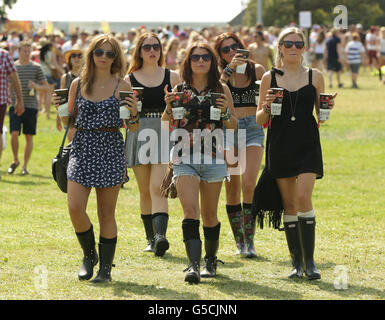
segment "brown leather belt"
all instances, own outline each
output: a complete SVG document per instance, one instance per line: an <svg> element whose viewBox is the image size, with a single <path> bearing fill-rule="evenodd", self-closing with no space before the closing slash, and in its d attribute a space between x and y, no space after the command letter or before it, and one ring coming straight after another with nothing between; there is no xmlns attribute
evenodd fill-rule
<svg viewBox="0 0 385 320"><path fill-rule="evenodd" d="M100 128L92 129L78 128L75 130L82 131L90 131L95 132L99 131L106 132L118 132L121 130L118 128L114 127L112 128Z"/></svg>

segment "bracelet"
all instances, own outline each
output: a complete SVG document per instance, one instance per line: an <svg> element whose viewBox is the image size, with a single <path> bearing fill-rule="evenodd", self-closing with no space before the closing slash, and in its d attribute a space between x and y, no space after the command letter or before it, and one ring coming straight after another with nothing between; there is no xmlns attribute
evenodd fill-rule
<svg viewBox="0 0 385 320"><path fill-rule="evenodd" d="M228 108L225 113L221 113L221 118L223 121L227 121L231 118L231 114Z"/></svg>
<svg viewBox="0 0 385 320"><path fill-rule="evenodd" d="M235 69L230 68L228 64L224 69L223 72L224 70L225 75L227 75L229 77L233 74L234 70Z"/></svg>
<svg viewBox="0 0 385 320"><path fill-rule="evenodd" d="M139 113L138 113L134 116L131 115L130 118L133 119L138 119L139 115Z"/></svg>
<svg viewBox="0 0 385 320"><path fill-rule="evenodd" d="M132 125L139 123L140 119L139 121L139 117L135 120L128 120L128 122L131 126Z"/></svg>
<svg viewBox="0 0 385 320"><path fill-rule="evenodd" d="M262 107L264 112L268 114L270 114L270 110L268 109L266 105L262 105L264 106Z"/></svg>
<svg viewBox="0 0 385 320"><path fill-rule="evenodd" d="M166 114L170 116L171 114L172 116L172 111L168 112L167 109L167 107L165 110Z"/></svg>

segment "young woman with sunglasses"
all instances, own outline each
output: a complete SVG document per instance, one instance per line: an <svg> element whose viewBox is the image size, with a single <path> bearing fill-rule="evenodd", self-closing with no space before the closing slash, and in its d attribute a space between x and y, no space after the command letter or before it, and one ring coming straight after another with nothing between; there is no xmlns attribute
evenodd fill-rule
<svg viewBox="0 0 385 320"><path fill-rule="evenodd" d="M167 105L162 117L162 121L170 121L172 129L183 129L184 135L172 151L173 170L174 174L173 178L184 213L184 219L182 223L183 238L189 262L185 281L191 283L198 283L201 277L216 277L217 253L219 246L220 225L217 214L218 202L223 180L228 178L224 158L220 159L220 152L223 157L223 128L235 129L237 125L230 91L227 86L221 83L215 51L206 43L197 43L190 47L182 64L181 74L184 82L173 89L174 92L184 92L184 105L187 111L183 120L177 120L173 119L172 102L177 100L175 93L166 93L165 101ZM210 109L214 102L210 98L211 93L222 93L215 103L221 111L220 120L210 120ZM200 217L202 215L206 254L204 258L204 268L200 274L200 263L202 248L199 231ZM220 133L215 145L207 144L207 139L200 135L197 140L194 136L198 133ZM214 142L213 136L210 136L210 142ZM188 153L179 150L180 146Z"/></svg>
<svg viewBox="0 0 385 320"><path fill-rule="evenodd" d="M83 53L79 46L75 45L72 49L65 52L65 58L66 64L68 68L68 72L64 74L61 78L60 85L60 89L69 89L71 84L75 79L79 77L83 64ZM68 140L71 142L75 133L75 128L71 127L68 132ZM57 129L60 131L62 128L61 119L57 113L56 123Z"/></svg>
<svg viewBox="0 0 385 320"><path fill-rule="evenodd" d="M225 33L218 36L215 44L215 48L220 58L220 70L222 73L221 79L230 89L234 103L235 113L238 119L238 130L234 132L233 138L229 146L225 146L227 150L226 154L227 166L233 168L230 181L226 182L226 210L236 243L237 249L236 253L251 258L257 257L254 247L255 219L252 214L252 199L257 177L262 159L264 142L264 128L256 123L256 95L258 94L255 81L261 79L265 71L264 67L249 60L242 58L242 54L237 54L236 49L245 49L242 41L233 33ZM242 176L242 182L240 178L241 173L239 169L242 161L238 161L242 148L245 148L245 158ZM238 145L238 137L239 129L245 130L246 140L244 145ZM236 73L236 67L246 63L247 64L245 73ZM243 206L241 203L241 191L243 196ZM238 168L237 173L235 173L235 168Z"/></svg>
<svg viewBox="0 0 385 320"><path fill-rule="evenodd" d="M118 41L110 35L100 35L93 39L85 54L85 65L79 77L72 82L69 92L69 113L75 108L74 124L76 132L72 142L72 147L67 171L68 181L68 204L70 216L78 239L84 254L83 263L78 274L79 280L89 280L93 275L93 268L98 262L98 255L96 251L93 226L86 212L87 203L92 187L96 188L97 208L100 228L99 247L100 266L98 274L92 281L95 283L111 281L111 271L117 240L117 227L115 219L115 211L117 199L122 183L127 181L123 136L120 132L123 123L119 113L120 108L119 91L130 91L131 87L126 81L122 80L125 70L125 61L123 52ZM126 124L130 130L138 129L137 100L133 97L128 97L126 101L132 117ZM63 123L68 126L68 117L62 117Z"/></svg>
<svg viewBox="0 0 385 320"><path fill-rule="evenodd" d="M315 215L312 202L312 193L316 179L323 178L323 165L320 138L316 120L313 115L314 106L319 121L320 99L320 93L324 92L325 85L323 76L320 70L305 68L302 64L305 47L305 36L299 28L290 27L283 30L278 38L276 64L277 68L264 74L261 84L260 97L257 114L257 122L261 125L270 119L266 145L266 166L257 186L254 201L254 209L261 220L266 212L277 214L277 221L273 222L276 227L280 224L281 212L275 200L282 201L284 228L288 246L292 261L293 269L289 276L291 278L302 277L303 271L310 280L320 278L320 274L315 265L313 258L315 243ZM271 105L275 98L273 91L269 88L284 88L284 92L281 115L271 116ZM274 206L267 208L265 204L271 199ZM334 105L333 98L328 105L331 109ZM272 187L258 189L263 184ZM278 188L274 187L275 182Z"/></svg>
<svg viewBox="0 0 385 320"><path fill-rule="evenodd" d="M139 130L135 132L128 132L126 148L127 160L127 166L133 169L139 187L141 216L143 222L147 240L147 246L144 251L149 252L154 252L156 256L163 256L169 248L169 243L166 237L169 216L168 211L168 199L160 196L160 186L167 169L169 160L169 150L161 139L161 116L165 107L164 92L165 87L171 88L181 81L178 74L163 67L164 59L161 42L155 33L144 33L139 38L136 44L128 74L125 79L134 87L143 87L142 110L140 114L141 122ZM156 134L156 138L148 140L146 133L149 129ZM142 160L145 156L144 150L150 150L150 157Z"/></svg>

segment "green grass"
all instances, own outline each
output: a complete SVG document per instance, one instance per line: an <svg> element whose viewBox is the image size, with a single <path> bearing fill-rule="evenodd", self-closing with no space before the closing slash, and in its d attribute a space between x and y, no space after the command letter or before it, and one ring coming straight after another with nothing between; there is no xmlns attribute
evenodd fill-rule
<svg viewBox="0 0 385 320"><path fill-rule="evenodd" d="M48 121L43 114L39 117L37 134L29 170L30 176L21 176L19 167L13 175L7 175L6 170L12 160L9 144L4 152L0 170L2 177L0 181L0 299L360 299L385 299L385 275L385 228L383 186L385 179L385 87L379 84L377 79L364 72L359 79L361 90L340 89L331 118L320 130L323 150L325 177L316 183L313 200L317 218L317 226L315 259L323 279L314 282L288 280L287 275L291 268L284 233L269 229L257 230L255 240L256 249L259 256L255 261L234 257L235 246L225 210L225 197L223 191L220 198L219 215L222 227L218 257L226 263L218 266L218 278L203 281L198 285L191 286L185 283L183 270L187 262L182 236L181 223L183 216L179 200L170 200L170 217L168 235L171 247L163 259L141 251L145 246L144 231L141 223L137 187L133 173L129 171L131 180L120 193L116 214L119 232L115 263L112 274L113 282L100 286L77 281L77 272L81 259L81 250L78 244L67 212L66 195L60 192L50 175L51 158L56 154L62 135L56 130L54 117ZM336 266L342 266L347 269L348 285L347 290L337 290L334 286ZM88 212L98 234L95 194L93 190L89 199ZM45 289L39 289L39 267L49 271ZM24 137L20 136L20 158L24 145ZM349 79L344 75L344 84L350 84Z"/></svg>

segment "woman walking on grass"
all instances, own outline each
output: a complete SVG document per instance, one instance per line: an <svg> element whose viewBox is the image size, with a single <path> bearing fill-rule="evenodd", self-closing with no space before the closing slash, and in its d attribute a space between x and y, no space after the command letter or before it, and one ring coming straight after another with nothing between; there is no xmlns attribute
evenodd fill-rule
<svg viewBox="0 0 385 320"><path fill-rule="evenodd" d="M244 59L241 54L237 54L236 49L244 49L244 46L239 38L233 33L226 33L219 36L216 41L215 48L220 59L220 71L222 74L221 79L230 89L234 103L235 110L235 114L238 119L238 129L235 133L231 145L225 148L231 152L226 152L227 167L234 167L239 167L242 161L239 161L241 151L244 147L246 156L241 180L241 173L239 169L237 174L232 174L229 181L225 183L226 189L226 210L234 236L236 242L237 250L236 254L240 254L250 258L256 257L256 253L254 248L255 218L252 214L252 202L253 194L263 154L264 138L264 128L256 123L256 99L257 91L255 81L261 79L265 71L263 66ZM238 145L238 134L240 128L246 130L246 138L245 145ZM247 62L245 73L236 73L236 67ZM241 204L241 191L243 196L243 204ZM231 159L230 155L234 155L235 159Z"/></svg>
<svg viewBox="0 0 385 320"><path fill-rule="evenodd" d="M169 248L169 243L166 237L169 216L168 211L168 199L160 196L160 186L169 162L169 150L161 139L161 116L165 107L164 96L164 90L166 86L170 89L180 82L178 74L163 67L164 60L161 42L155 33L144 33L139 38L136 45L128 74L125 79L133 87L144 87L142 99L142 110L140 114L141 123L138 131L134 132L129 131L127 137L126 151L127 157L127 166L133 169L139 187L141 216L143 222L147 240L146 252L154 252L156 256L163 256ZM146 142L146 131L155 132L156 138ZM150 158L146 156L145 150L150 150Z"/></svg>
<svg viewBox="0 0 385 320"><path fill-rule="evenodd" d="M316 267L313 258L315 243L315 214L312 202L312 193L316 179L323 178L323 164L319 133L316 120L313 115L314 105L319 120L320 100L320 93L324 92L324 79L322 73L316 69L305 68L302 64L305 47L305 35L297 28L286 28L281 33L277 42L277 55L276 64L277 68L264 74L261 85L260 98L257 114L257 122L261 125L270 119L266 145L266 166L256 188L254 203L254 210L262 220L265 213L276 211L277 219L275 226L280 223L280 210L277 206L278 201L282 200L284 212L284 228L293 266L290 278L302 277L303 271L310 280L321 278L320 273ZM281 115L271 116L271 104L274 100L275 96L270 88L284 88L284 92ZM274 203L270 208L264 205L270 200ZM268 184L271 179L270 188L262 187L263 183ZM330 103L330 108L334 106L333 98ZM279 189L274 187L275 181ZM274 195L274 189L279 193Z"/></svg>
<svg viewBox="0 0 385 320"><path fill-rule="evenodd" d="M174 92L183 92L182 102L186 112L183 119L174 119L171 103L177 99L175 93L166 93L166 107L161 120L170 122L173 129L183 129L183 135L172 152L173 169L177 192L184 212L184 219L182 223L183 238L189 263L184 281L191 283L200 283L200 277L216 277L217 253L219 246L220 224L217 214L218 202L223 180L229 178L223 156L223 128L235 129L237 124L234 115L234 111L231 94L227 86L220 82L217 59L215 52L208 44L198 43L189 48L182 66L181 74L184 82L173 89ZM200 274L200 264L202 248L199 231L200 217L202 215L206 256L205 254L203 270ZM219 133L215 140L211 135L208 142L203 136L194 137L198 132L211 134L215 131ZM209 113L214 103L217 107L220 117L213 119ZM211 97L211 93L221 93L220 97L214 102ZM222 153L221 162L219 154Z"/></svg>
<svg viewBox="0 0 385 320"><path fill-rule="evenodd" d="M93 39L86 52L85 66L79 78L72 82L69 93L69 113L75 107L74 125L76 132L72 142L72 148L67 171L68 179L68 204L71 220L84 254L83 263L78 273L79 280L90 280L93 275L93 268L98 262L98 255L96 251L93 226L86 212L87 203L92 187L96 191L98 214L100 228L99 247L100 267L94 283L111 281L111 273L117 240L117 227L115 219L115 211L117 199L122 183L127 182L123 137L119 130L122 126L122 121L119 117L119 91L128 91L132 88L126 81L122 80L125 70L125 61L123 52L117 40L109 35L101 35ZM126 98L131 115L131 119L125 123L131 131L135 131L138 127L137 101L134 97ZM68 125L68 117L62 117L64 125Z"/></svg>

